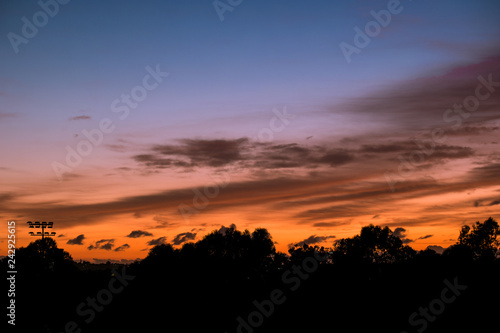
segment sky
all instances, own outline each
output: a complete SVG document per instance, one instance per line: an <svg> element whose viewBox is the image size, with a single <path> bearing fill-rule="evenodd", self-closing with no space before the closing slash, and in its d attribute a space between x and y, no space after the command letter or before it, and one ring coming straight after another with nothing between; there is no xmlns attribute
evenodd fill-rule
<svg viewBox="0 0 500 333"><path fill-rule="evenodd" d="M144 257L154 245L168 243L178 246L233 223L239 229L268 228L280 252L299 242L331 247L336 239L353 236L368 224L388 226L417 251L432 246L445 248L456 241L461 226L492 217L500 221L500 20L500 2L492 0L458 1L403 0L375 1L234 0L98 1L57 0L23 1L0 1L0 221L16 221L17 247L31 243L27 221L54 221L55 241L77 260L126 262ZM6 244L7 225L0 241Z"/></svg>

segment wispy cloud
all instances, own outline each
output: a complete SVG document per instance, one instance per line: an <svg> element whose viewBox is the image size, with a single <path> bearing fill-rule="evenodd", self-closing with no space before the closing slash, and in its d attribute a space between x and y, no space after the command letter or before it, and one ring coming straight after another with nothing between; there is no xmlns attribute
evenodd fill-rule
<svg viewBox="0 0 500 333"><path fill-rule="evenodd" d="M401 227L397 227L399 228L394 229L393 234L395 236L399 238L400 238L403 243L404 244L408 244L414 241L414 240L408 238L406 234L406 229Z"/></svg>
<svg viewBox="0 0 500 333"><path fill-rule="evenodd" d="M430 73L426 76L398 84L394 86L384 87L369 95L351 100L340 107L345 112L351 114L362 115L366 121L376 117L377 122L386 124L385 130L388 126L412 133L426 129L440 127L449 131L451 126L443 120L443 114L446 110L452 108L456 104L462 103L466 97L474 94L480 74L487 78L491 73L495 82L500 82L500 55L495 55L486 59L482 59L475 63L439 69L435 70L438 74ZM500 102L500 94L496 93L490 95L488 99L481 101L480 109L466 118L467 126L481 126L480 123L500 119L497 107ZM338 112L339 107L336 107L333 112Z"/></svg>
<svg viewBox="0 0 500 333"><path fill-rule="evenodd" d="M419 240L427 239L434 236L432 235L424 235L426 236L418 237L417 240Z"/></svg>
<svg viewBox="0 0 500 333"><path fill-rule="evenodd" d="M136 238L148 236L153 236L153 234L149 232L140 230L134 230L129 234L125 237L134 238Z"/></svg>
<svg viewBox="0 0 500 333"><path fill-rule="evenodd" d="M72 245L83 245L83 241L85 238L84 234L80 234L82 235L78 235L76 238L68 240L67 243L67 244Z"/></svg>
<svg viewBox="0 0 500 333"><path fill-rule="evenodd" d="M395 197L388 195L387 186L384 179L372 180L377 173L372 171L362 175L347 169L336 173L315 177L295 175L275 178L242 180L233 182L211 200L210 204L203 212L212 212L231 208L258 205L267 205L268 207L293 209L288 215L295 223L309 223L318 227L333 226L339 223L339 218L354 217L363 212L371 212L381 205L394 204ZM182 203L191 202L193 198L193 191L190 187L156 192L144 195L130 196L106 202L89 204L67 204L57 203L32 204L21 207L25 216L52 216L57 219L66 227L77 225L98 223L107 217L123 214L155 214L159 228L174 226L179 223L179 216L177 211L162 215L166 206L175 207ZM500 183L500 164L495 162L485 163L466 171L460 176L455 176L452 182L428 178L405 182L398 190L398 200L406 200L450 193L485 187ZM14 214L16 210L4 201L0 201L0 206L4 212ZM9 193L8 198L17 197L17 193ZM358 186L347 186L353 182L358 182Z"/></svg>
<svg viewBox="0 0 500 333"><path fill-rule="evenodd" d="M291 243L287 245L290 247L296 246L301 247L304 245L311 245L321 243L326 241L330 239L336 238L337 237L333 235L327 236L320 236L312 235L307 238L301 241L295 243Z"/></svg>
<svg viewBox="0 0 500 333"><path fill-rule="evenodd" d="M197 234L197 233L186 232L178 234L174 237L173 242L172 240L173 245L179 245L190 240L194 240Z"/></svg>
<svg viewBox="0 0 500 333"><path fill-rule="evenodd" d="M118 251L123 251L130 248L130 245L126 244L124 244L114 249L113 251L120 252Z"/></svg>
<svg viewBox="0 0 500 333"><path fill-rule="evenodd" d="M80 115L82 116L77 116L68 118L68 120L72 121L83 120L87 120L91 119L91 117L86 115Z"/></svg>
<svg viewBox="0 0 500 333"><path fill-rule="evenodd" d="M474 207L478 207L491 206L499 205L500 204L500 200L490 200L492 201L485 199L487 200L478 200L474 202Z"/></svg>
<svg viewBox="0 0 500 333"><path fill-rule="evenodd" d="M147 245L153 246L165 244L167 240L167 237L163 236L158 238L147 242Z"/></svg>
<svg viewBox="0 0 500 333"><path fill-rule="evenodd" d="M153 217L153 220L157 222L157 224L151 228L158 229L173 227L178 226L179 222L172 219L171 216L164 215L162 214L158 214Z"/></svg>
<svg viewBox="0 0 500 333"><path fill-rule="evenodd" d="M172 168L183 168L183 171L192 171L198 167L220 167L235 163L241 168L269 169L290 168L315 168L321 165L335 167L346 164L354 160L353 152L340 148L333 148L328 145L307 147L297 143L279 144L274 145L251 140L247 138L231 140L195 140L183 139L181 145L153 145L146 154L133 155L133 159L147 167L159 169Z"/></svg>
<svg viewBox="0 0 500 333"><path fill-rule="evenodd" d="M426 248L427 249L429 249L434 251L438 253L438 254L442 254L444 251L446 249L441 246L433 245L431 245Z"/></svg>
<svg viewBox="0 0 500 333"><path fill-rule="evenodd" d="M88 250L102 249L107 250L112 250L113 246L114 248L114 243L115 239L102 239L87 247Z"/></svg>
<svg viewBox="0 0 500 333"><path fill-rule="evenodd" d="M401 227L394 228L393 235L400 238L404 244L408 244L414 242L418 240L428 239L429 238L434 236L432 235L427 235L419 237L416 239L411 239L407 237L406 232L407 231L406 229Z"/></svg>
<svg viewBox="0 0 500 333"><path fill-rule="evenodd" d="M14 113L6 113L0 112L0 120L9 119L18 117L18 114Z"/></svg>
<svg viewBox="0 0 500 333"><path fill-rule="evenodd" d="M235 139L236 140L218 139L211 140L195 139L180 139L176 145L155 145L151 147L151 153L133 156L136 161L151 167L161 168L172 167L189 167L202 166L219 167L242 159L241 152L243 147L249 140L245 138Z"/></svg>

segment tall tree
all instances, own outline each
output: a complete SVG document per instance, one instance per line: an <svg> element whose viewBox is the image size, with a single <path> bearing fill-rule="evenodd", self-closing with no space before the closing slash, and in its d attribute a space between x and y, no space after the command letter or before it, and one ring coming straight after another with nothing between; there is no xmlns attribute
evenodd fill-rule
<svg viewBox="0 0 500 333"><path fill-rule="evenodd" d="M334 262L369 263L392 263L402 261L411 258L415 255L415 251L408 246L403 244L402 240L398 237L387 227L383 227L371 225L362 228L360 234L350 238L340 239L334 243L334 247L333 258Z"/></svg>
<svg viewBox="0 0 500 333"><path fill-rule="evenodd" d="M70 254L62 249L58 248L56 241L49 237L37 240L31 243L26 247L21 248L16 252L16 256L19 262L25 265L25 269L41 272L44 270L48 270L52 271L56 270L61 271L75 268L74 267L74 263Z"/></svg>
<svg viewBox="0 0 500 333"><path fill-rule="evenodd" d="M474 258L494 258L499 249L500 242L498 238L500 234L500 225L491 217L482 223L478 222L472 225L472 228L467 225L463 226L459 235L457 245L463 247L468 247L472 252Z"/></svg>

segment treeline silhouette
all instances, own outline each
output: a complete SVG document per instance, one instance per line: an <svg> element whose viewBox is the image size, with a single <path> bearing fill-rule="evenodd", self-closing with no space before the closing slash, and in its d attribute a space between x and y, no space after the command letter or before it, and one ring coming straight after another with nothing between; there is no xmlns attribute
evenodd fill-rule
<svg viewBox="0 0 500 333"><path fill-rule="evenodd" d="M186 243L179 249L169 244L157 245L150 250L146 258L128 265L78 263L51 238L36 241L16 251L17 278L16 283L16 329L23 332L232 332L408 332L490 332L498 329L500 287L499 224L490 217L485 221L462 227L456 243L440 254L431 249L416 251L406 244L390 228L371 225L363 227L359 235L334 241L331 248L308 245L290 247L288 254L277 252L267 229L239 230L233 225L215 230L197 242ZM7 271L7 257L1 260L2 271Z"/></svg>

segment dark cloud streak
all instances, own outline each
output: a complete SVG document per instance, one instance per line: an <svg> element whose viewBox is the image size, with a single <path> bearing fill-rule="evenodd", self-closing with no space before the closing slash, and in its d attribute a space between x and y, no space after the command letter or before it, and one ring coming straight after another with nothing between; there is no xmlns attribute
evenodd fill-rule
<svg viewBox="0 0 500 333"><path fill-rule="evenodd" d="M134 230L129 234L125 237L134 238L136 238L148 236L153 236L153 234L149 232L140 230Z"/></svg>
<svg viewBox="0 0 500 333"><path fill-rule="evenodd" d="M194 240L197 234L198 233L184 232L186 233L181 233L175 236L172 242L174 246L175 245L179 245L190 240Z"/></svg>
<svg viewBox="0 0 500 333"><path fill-rule="evenodd" d="M76 238L68 240L67 243L67 244L72 245L83 245L83 241L85 238L85 237L82 233L80 236L79 234Z"/></svg>

